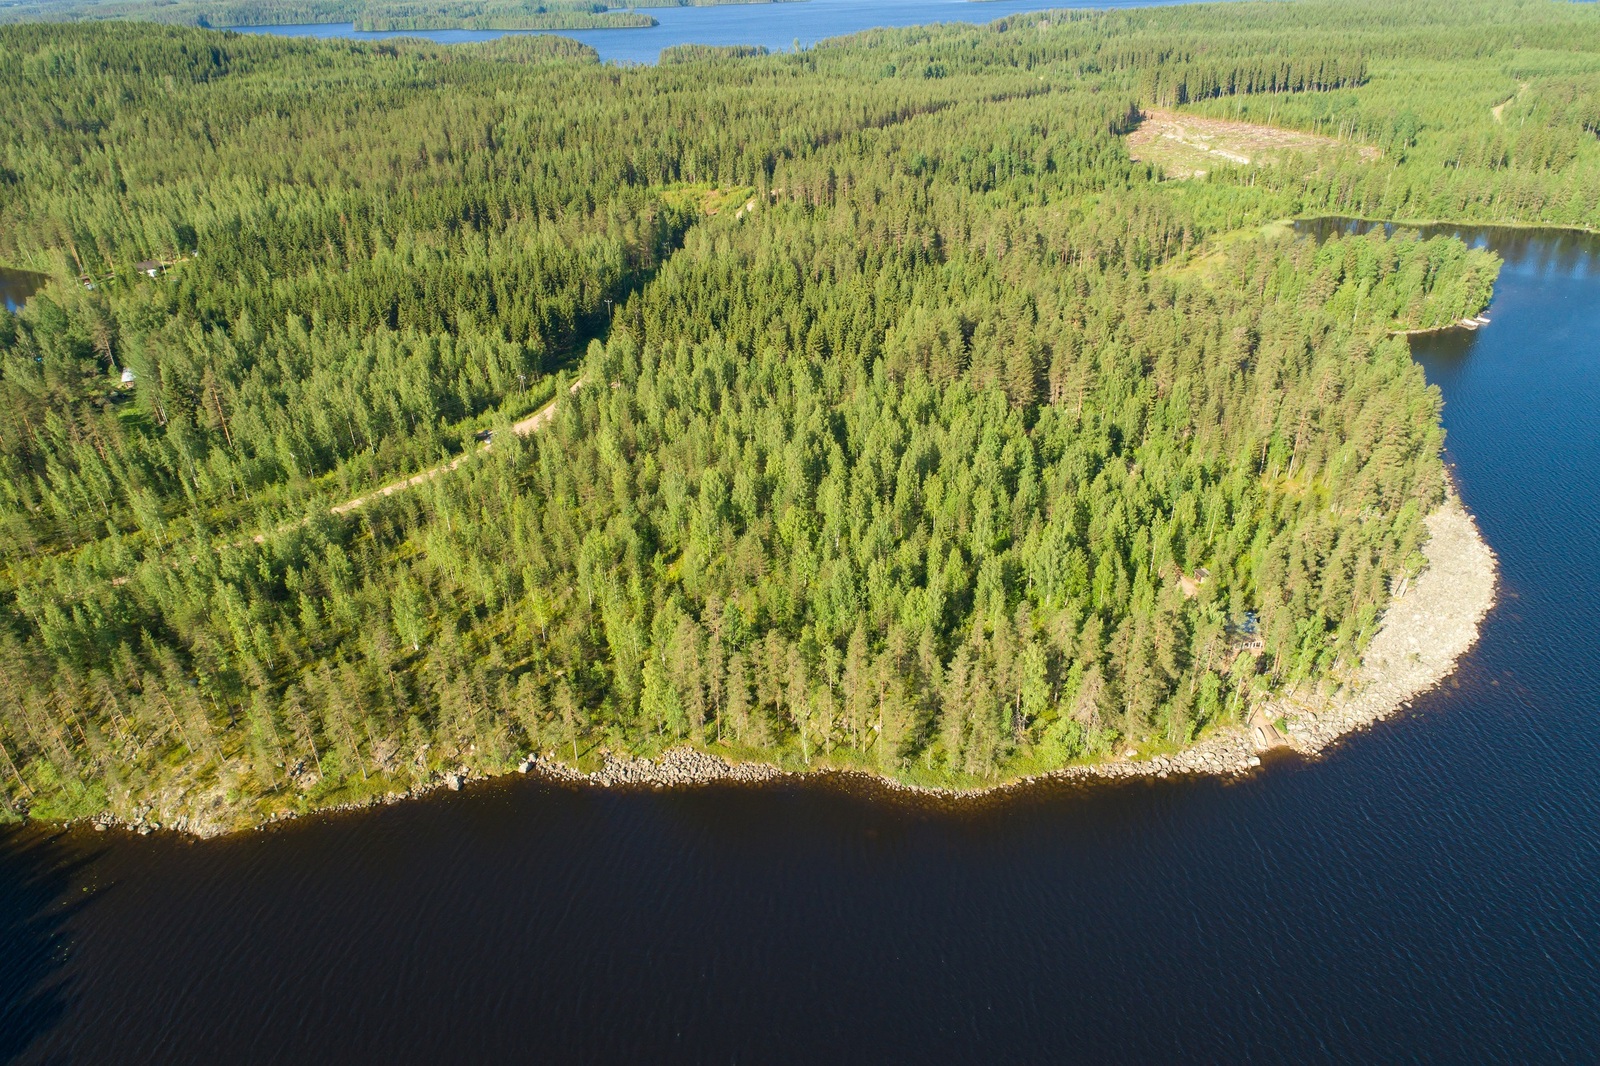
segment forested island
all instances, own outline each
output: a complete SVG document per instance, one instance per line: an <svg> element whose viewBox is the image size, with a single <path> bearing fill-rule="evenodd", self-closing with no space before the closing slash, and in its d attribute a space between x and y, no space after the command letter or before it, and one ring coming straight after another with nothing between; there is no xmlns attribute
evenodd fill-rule
<svg viewBox="0 0 1600 1066"><path fill-rule="evenodd" d="M200 27L251 27L350 23L360 31L428 31L449 29L535 31L643 28L658 25L654 17L637 9L801 2L805 0L639 0L616 4L605 0L17 0L0 8L0 22L131 20Z"/></svg>
<svg viewBox="0 0 1600 1066"><path fill-rule="evenodd" d="M138 23L26 24L0 28L0 262L53 279L16 314L0 313L0 765L6 817L158 819L207 833L540 760L583 767L683 746L794 769L857 767L914 785L981 786L1122 754L1172 752L1237 724L1273 693L1333 688L1352 676L1395 591L1419 572L1429 516L1447 496L1439 402L1397 332L1455 324L1486 307L1499 264L1490 253L1404 231L1313 241L1279 220L1324 215L1594 226L1600 215L1600 10L1564 2L1298 1L1008 17L990 25L873 31L784 56L692 49L655 68L614 69L571 40L533 36L465 46L289 40ZM1202 140L1136 136L1156 110L1210 127Z"/></svg>

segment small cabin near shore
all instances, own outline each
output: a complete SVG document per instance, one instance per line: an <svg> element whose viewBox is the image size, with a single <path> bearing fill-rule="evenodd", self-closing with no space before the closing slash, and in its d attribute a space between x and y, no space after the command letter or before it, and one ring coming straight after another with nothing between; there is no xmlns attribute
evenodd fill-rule
<svg viewBox="0 0 1600 1066"><path fill-rule="evenodd" d="M136 376L134 372L131 368L124 368L121 373L120 380L123 385L133 385L136 381Z"/></svg>

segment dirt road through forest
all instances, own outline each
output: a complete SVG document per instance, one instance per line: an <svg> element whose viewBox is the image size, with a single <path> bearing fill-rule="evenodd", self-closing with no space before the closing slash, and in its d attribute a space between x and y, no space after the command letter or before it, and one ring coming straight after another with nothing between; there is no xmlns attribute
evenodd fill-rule
<svg viewBox="0 0 1600 1066"><path fill-rule="evenodd" d="M353 498L330 508L330 513L342 515L359 508L374 499L388 496L423 484L442 474L454 470L474 452L465 452L452 460L402 480L391 483L364 495ZM519 436L528 436L546 425L553 419L559 401L558 397L525 418L511 425L511 431ZM572 384L568 391L570 395L575 395L583 383L581 379ZM492 444L492 440L483 442L478 450L487 450Z"/></svg>

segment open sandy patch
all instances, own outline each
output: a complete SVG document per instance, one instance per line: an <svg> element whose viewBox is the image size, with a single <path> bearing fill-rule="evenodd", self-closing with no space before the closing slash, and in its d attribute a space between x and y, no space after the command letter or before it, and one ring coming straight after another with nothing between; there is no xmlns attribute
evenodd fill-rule
<svg viewBox="0 0 1600 1066"><path fill-rule="evenodd" d="M1169 178L1187 178L1202 175L1219 165L1257 165L1276 162L1291 154L1320 154L1353 150L1362 160L1375 160L1381 153L1372 146L1352 144L1327 136L1251 123L1200 116L1157 109L1145 110L1142 123L1128 135L1128 149L1133 160L1158 164Z"/></svg>

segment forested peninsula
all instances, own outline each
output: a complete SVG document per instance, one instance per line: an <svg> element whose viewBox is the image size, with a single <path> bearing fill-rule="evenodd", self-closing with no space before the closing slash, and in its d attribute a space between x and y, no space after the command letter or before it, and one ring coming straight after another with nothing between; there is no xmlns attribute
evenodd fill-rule
<svg viewBox="0 0 1600 1066"><path fill-rule="evenodd" d="M520 37L479 45L291 40L131 22L0 27L0 263L49 275L19 313L0 313L0 771L5 817L152 821L212 833L526 763L580 768L682 748L790 769L861 768L907 784L972 788L1126 756L1166 756L1230 731L1285 693L1330 693L1353 678L1394 594L1422 569L1429 518L1447 498L1439 402L1397 331L1454 324L1484 310L1499 266L1492 254L1404 231L1314 241L1281 220L1323 215L1594 226L1600 216L1600 10L1547 0L1298 1L1008 17L989 25L874 31L785 55L688 50L656 68L614 68L561 37ZM1159 110L1176 135L1137 138Z"/></svg>

